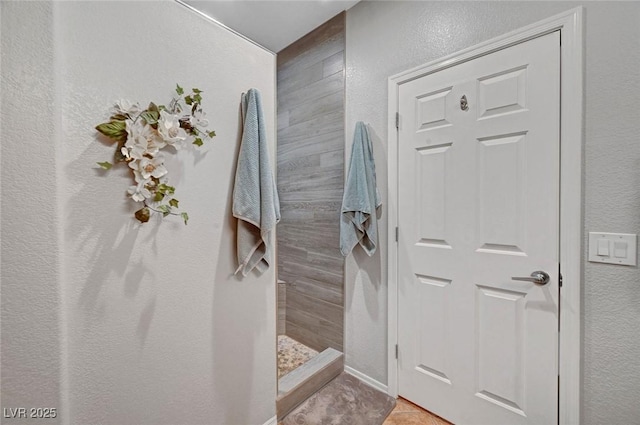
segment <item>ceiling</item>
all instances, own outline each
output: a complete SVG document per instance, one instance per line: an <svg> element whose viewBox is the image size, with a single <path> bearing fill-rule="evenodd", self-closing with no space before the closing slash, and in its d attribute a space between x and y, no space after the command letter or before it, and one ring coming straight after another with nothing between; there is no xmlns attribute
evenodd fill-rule
<svg viewBox="0 0 640 425"><path fill-rule="evenodd" d="M187 4L270 50L276 53L339 13L355 5L360 0L323 0L319 1L271 0L182 0Z"/></svg>

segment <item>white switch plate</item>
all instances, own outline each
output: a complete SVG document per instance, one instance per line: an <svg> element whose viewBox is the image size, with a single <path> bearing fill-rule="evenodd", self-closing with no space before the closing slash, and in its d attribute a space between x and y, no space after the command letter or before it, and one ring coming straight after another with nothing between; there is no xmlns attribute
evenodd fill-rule
<svg viewBox="0 0 640 425"><path fill-rule="evenodd" d="M637 234L632 234L589 232L589 253L588 258L590 262L605 263L634 266L637 266ZM597 255L607 250L603 250L603 244L608 244L608 251L608 255ZM626 247L626 256L622 257L616 256L623 252Z"/></svg>

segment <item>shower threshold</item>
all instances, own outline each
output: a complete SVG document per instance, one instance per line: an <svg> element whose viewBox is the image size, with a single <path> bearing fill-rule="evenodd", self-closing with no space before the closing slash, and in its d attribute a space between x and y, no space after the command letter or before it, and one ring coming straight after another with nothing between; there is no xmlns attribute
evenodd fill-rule
<svg viewBox="0 0 640 425"><path fill-rule="evenodd" d="M344 370L344 357L342 353L332 348L328 348L320 353L312 357L300 366L280 378L278 382L278 394L276 402L277 417L280 419L337 376Z"/></svg>

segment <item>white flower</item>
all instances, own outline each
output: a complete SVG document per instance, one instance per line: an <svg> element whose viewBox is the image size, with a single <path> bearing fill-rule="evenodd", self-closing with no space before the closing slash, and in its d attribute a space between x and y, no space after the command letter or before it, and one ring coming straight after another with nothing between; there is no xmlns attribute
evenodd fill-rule
<svg viewBox="0 0 640 425"><path fill-rule="evenodd" d="M166 143L171 145L178 149L184 146L184 143L187 138L187 134L184 129L181 128L178 116L170 114L163 110L160 113L160 119L158 123L158 131Z"/></svg>
<svg viewBox="0 0 640 425"><path fill-rule="evenodd" d="M139 137L146 141L146 153L154 156L158 153L160 149L165 148L166 144L159 132L151 126L147 124L145 124Z"/></svg>
<svg viewBox="0 0 640 425"><path fill-rule="evenodd" d="M141 173L137 170L133 170L134 175L134 179L136 182L137 183L145 182L147 186L153 186L153 181L148 178L144 178Z"/></svg>
<svg viewBox="0 0 640 425"><path fill-rule="evenodd" d="M200 110L198 110L193 113L193 115L189 117L190 123L192 127L200 126L203 127L207 127L209 123L207 119L205 118L206 114L206 113Z"/></svg>
<svg viewBox="0 0 640 425"><path fill-rule="evenodd" d="M125 99L121 99L123 100L118 101L114 107L116 113L132 116L140 112L140 107L138 103L134 103Z"/></svg>
<svg viewBox="0 0 640 425"><path fill-rule="evenodd" d="M147 149L147 144L146 140L143 136L144 128L139 122L130 120L125 120L127 136L125 144L121 149L122 154L129 160L141 160Z"/></svg>
<svg viewBox="0 0 640 425"><path fill-rule="evenodd" d="M127 140L122 150L123 155L129 160L131 159L140 160L145 154L155 156L166 144L158 132L148 124L144 124L139 121L134 122L130 120L126 120Z"/></svg>
<svg viewBox="0 0 640 425"><path fill-rule="evenodd" d="M141 181L136 185L130 186L127 192L129 193L131 198L136 202L142 202L151 197L151 193L145 186L148 181Z"/></svg>
<svg viewBox="0 0 640 425"><path fill-rule="evenodd" d="M142 159L129 162L129 167L134 170L134 175L137 171L143 179L149 179L150 177L159 178L163 176L168 172L163 163L164 161L164 157L162 154L157 154L154 158L142 157ZM138 181L138 176L136 176L136 181Z"/></svg>

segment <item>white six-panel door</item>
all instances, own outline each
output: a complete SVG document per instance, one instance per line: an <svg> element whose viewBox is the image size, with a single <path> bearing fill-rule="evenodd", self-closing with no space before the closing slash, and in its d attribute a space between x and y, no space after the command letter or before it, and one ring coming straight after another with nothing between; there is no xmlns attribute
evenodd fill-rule
<svg viewBox="0 0 640 425"><path fill-rule="evenodd" d="M558 399L559 189L559 133L560 33L554 32L405 83L399 86L398 216L399 220L398 291L399 394L458 425L474 424L487 425L556 424ZM535 271L544 271L551 276L546 286L511 278L528 276ZM466 111L460 102L464 95L467 103Z"/></svg>

